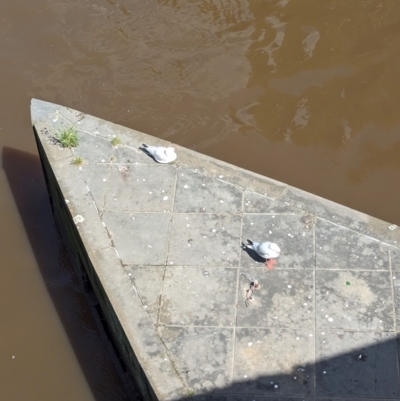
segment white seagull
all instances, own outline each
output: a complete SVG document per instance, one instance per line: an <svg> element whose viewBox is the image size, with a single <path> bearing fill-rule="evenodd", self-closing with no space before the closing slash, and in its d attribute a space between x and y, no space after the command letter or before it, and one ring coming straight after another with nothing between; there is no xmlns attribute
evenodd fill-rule
<svg viewBox="0 0 400 401"><path fill-rule="evenodd" d="M246 247L253 250L264 259L274 259L278 257L279 257L281 251L278 245L274 243L266 241L264 242L258 243L260 242L254 242L247 238L247 242Z"/></svg>
<svg viewBox="0 0 400 401"><path fill-rule="evenodd" d="M151 156L159 163L169 163L173 161L177 158L177 154L175 153L175 149L172 147L163 147L149 146L143 143L142 148L142 149Z"/></svg>

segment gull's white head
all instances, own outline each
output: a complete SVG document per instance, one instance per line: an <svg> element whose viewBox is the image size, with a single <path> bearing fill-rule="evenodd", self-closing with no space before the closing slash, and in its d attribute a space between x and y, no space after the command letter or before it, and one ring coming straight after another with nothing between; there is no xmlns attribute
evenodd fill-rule
<svg viewBox="0 0 400 401"><path fill-rule="evenodd" d="M279 246L277 244L273 243L270 243L267 252L269 257L271 258L275 258L279 257L281 251Z"/></svg>
<svg viewBox="0 0 400 401"><path fill-rule="evenodd" d="M165 151L166 161L169 162L174 161L177 157L176 152L175 154L175 149L173 147L169 147L165 149Z"/></svg>

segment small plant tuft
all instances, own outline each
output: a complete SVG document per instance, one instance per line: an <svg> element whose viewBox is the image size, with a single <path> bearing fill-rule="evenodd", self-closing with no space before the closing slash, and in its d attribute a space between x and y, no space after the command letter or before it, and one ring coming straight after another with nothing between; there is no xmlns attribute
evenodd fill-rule
<svg viewBox="0 0 400 401"><path fill-rule="evenodd" d="M83 163L83 159L80 157L75 157L71 162L72 165L81 166Z"/></svg>
<svg viewBox="0 0 400 401"><path fill-rule="evenodd" d="M111 141L112 146L116 146L120 144L121 143L121 139L118 137L114 137Z"/></svg>
<svg viewBox="0 0 400 401"><path fill-rule="evenodd" d="M193 397L195 393L194 390L190 389L188 392L189 397Z"/></svg>
<svg viewBox="0 0 400 401"><path fill-rule="evenodd" d="M79 139L77 131L73 126L69 128L62 131L58 134L56 135L56 139L60 142L61 146L65 148L77 147L79 142Z"/></svg>

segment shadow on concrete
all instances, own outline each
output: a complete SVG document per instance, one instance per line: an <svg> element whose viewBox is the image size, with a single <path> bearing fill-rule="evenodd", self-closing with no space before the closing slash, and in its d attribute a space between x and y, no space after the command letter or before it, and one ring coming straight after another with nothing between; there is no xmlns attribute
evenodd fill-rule
<svg viewBox="0 0 400 401"><path fill-rule="evenodd" d="M109 345L100 331L94 319L78 278L71 264L54 221L39 156L8 147L4 147L2 153L3 166L19 213L42 276L60 319L96 401L107 401L112 399L127 400L124 389L114 363L112 353Z"/></svg>
<svg viewBox="0 0 400 401"><path fill-rule="evenodd" d="M266 261L266 259L262 257L256 252L253 250L249 248L243 243L242 244L242 248L249 256L251 258L255 261L259 263L265 263Z"/></svg>
<svg viewBox="0 0 400 401"><path fill-rule="evenodd" d="M384 400L400 400L398 358L399 337L393 334L393 338L370 345L352 348L346 340L350 340L349 336L340 331L333 331L329 337L337 343L344 340L343 347L352 350L329 358L323 357L314 364L307 364L300 366L296 366L288 373L265 376L251 377L251 372L247 372L248 378L236 378L237 382L219 391L206 392L200 395L195 394L181 399L187 401L223 400L230 401L249 401L253 400L278 401L322 400L326 401L336 399L351 401ZM235 372L244 372L241 366L235 366ZM264 361L264 366L268 371L268 361ZM356 332L361 339L364 333ZM292 349L285 352L296 352Z"/></svg>

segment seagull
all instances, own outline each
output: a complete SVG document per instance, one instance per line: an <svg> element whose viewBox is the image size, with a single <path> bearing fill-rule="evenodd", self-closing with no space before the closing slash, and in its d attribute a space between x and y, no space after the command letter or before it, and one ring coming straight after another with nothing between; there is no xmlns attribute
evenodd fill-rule
<svg viewBox="0 0 400 401"><path fill-rule="evenodd" d="M177 156L173 147L161 147L149 146L145 144L142 144L142 148L141 149L154 158L157 162L162 163L169 163L173 161L177 158Z"/></svg>
<svg viewBox="0 0 400 401"><path fill-rule="evenodd" d="M253 250L259 255L265 259L268 259L275 258L279 257L281 251L278 245L274 243L266 241L261 243L257 242L253 242L252 240L248 239L247 238L247 242L246 247L251 249Z"/></svg>
<svg viewBox="0 0 400 401"><path fill-rule="evenodd" d="M264 242L255 242L247 238L247 244L245 244L245 247L253 250L260 256L265 259L266 259L265 263L269 270L272 269L276 261L270 259L275 259L279 257L281 251L278 245L274 243L266 241Z"/></svg>

